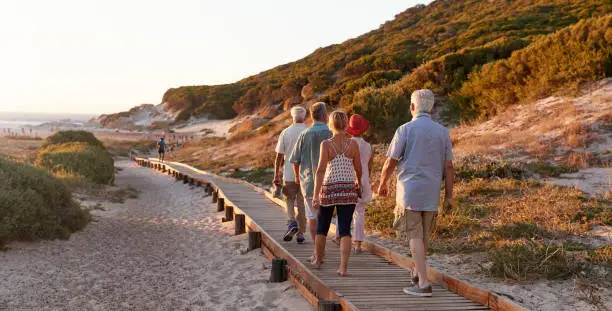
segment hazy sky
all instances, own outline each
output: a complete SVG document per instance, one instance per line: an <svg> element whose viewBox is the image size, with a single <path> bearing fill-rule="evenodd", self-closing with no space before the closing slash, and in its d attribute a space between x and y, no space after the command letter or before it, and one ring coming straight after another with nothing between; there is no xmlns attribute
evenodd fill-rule
<svg viewBox="0 0 612 311"><path fill-rule="evenodd" d="M387 0L377 1L355 0L315 0L305 1L239 0L148 1L134 0L76 1L56 0L0 0L0 111L98 113L118 112L142 103L158 104L164 92L172 86L230 83L281 64L302 58L317 48L344 41L376 28L396 14L419 3L428 4L428 0Z"/></svg>

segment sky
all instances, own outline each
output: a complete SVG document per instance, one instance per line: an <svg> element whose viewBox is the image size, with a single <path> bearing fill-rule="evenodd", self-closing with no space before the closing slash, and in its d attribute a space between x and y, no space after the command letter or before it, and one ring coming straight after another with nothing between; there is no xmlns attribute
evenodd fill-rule
<svg viewBox="0 0 612 311"><path fill-rule="evenodd" d="M308 1L266 0L176 0L172 1L112 0L99 1L81 0L38 0L0 0L0 111L27 112L100 114L122 111L143 103L160 104L163 93L169 88L187 85L221 84L233 82L276 66L302 58L318 48L341 42L377 28L395 15L419 3L428 4L428 0L388 0L378 1L356 0L312 0Z"/></svg>

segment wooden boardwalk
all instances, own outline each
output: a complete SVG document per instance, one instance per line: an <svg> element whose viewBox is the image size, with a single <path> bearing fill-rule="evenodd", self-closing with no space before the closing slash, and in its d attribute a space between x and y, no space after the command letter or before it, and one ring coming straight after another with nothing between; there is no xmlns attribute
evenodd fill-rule
<svg viewBox="0 0 612 311"><path fill-rule="evenodd" d="M265 254L270 258L276 257L286 259L289 278L309 302L316 308L320 301L337 301L343 310L519 310L523 309L493 294L429 269L429 279L435 284L432 298L415 297L404 294L401 289L410 285L410 278L406 268L413 265L411 260L382 247L369 243L364 243L369 252L351 255L347 277L338 277L335 272L339 261L339 247L331 241L327 243L325 263L320 269L313 268L308 261L313 249L312 242L307 235L307 243L300 245L295 242L284 242L281 236L285 233L287 218L283 204L261 189L247 183L204 172L180 163L168 162L161 164L154 159L135 158L139 164L161 170L186 182L212 186L211 191L218 191L218 197L224 199L224 205L233 207L234 214L245 214L247 231L257 231L262 233L262 246Z"/></svg>

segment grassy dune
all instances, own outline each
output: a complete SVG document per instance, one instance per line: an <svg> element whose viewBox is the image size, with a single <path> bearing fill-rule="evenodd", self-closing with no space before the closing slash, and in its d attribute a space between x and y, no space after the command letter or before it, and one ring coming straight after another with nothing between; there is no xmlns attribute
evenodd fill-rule
<svg viewBox="0 0 612 311"><path fill-rule="evenodd" d="M83 131L61 131L49 137L45 140L36 160L36 165L47 169L60 177L70 177L81 178L94 183L103 184L111 184L114 180L115 171L113 158L101 142L94 137L91 133Z"/></svg>

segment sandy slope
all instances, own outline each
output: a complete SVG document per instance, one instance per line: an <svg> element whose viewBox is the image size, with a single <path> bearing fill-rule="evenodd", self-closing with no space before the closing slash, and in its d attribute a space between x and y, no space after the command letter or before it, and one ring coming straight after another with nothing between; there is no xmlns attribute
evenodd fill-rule
<svg viewBox="0 0 612 311"><path fill-rule="evenodd" d="M125 186L129 185L141 191L139 199L130 199L123 204L105 204L106 211L94 211L94 220L84 231L74 234L69 241L46 241L34 243L13 243L7 252L0 252L0 310L312 310L310 306L289 283L274 284L266 282L269 276L269 261L258 251L241 254L246 245L246 235L232 236L233 223L221 224L219 214L200 188L190 188L156 172L124 162L117 163L124 170L117 176L117 185Z"/></svg>

